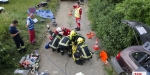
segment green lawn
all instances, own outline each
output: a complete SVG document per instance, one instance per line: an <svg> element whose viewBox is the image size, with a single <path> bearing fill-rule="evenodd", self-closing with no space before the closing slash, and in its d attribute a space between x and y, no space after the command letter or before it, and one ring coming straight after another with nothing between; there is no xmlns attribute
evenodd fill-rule
<svg viewBox="0 0 150 75"><path fill-rule="evenodd" d="M20 68L18 64L18 63L22 56L26 55L25 54L19 55L17 51L15 51L15 46L14 42L10 36L8 29L9 29L9 25L10 25L12 20L15 19L19 21L17 28L20 30L21 30L21 36L23 39L25 43L27 50L28 50L27 53L31 53L34 50L39 48L41 44L42 40L42 33L45 32L46 28L46 24L51 21L49 19L45 19L45 22L43 23L37 23L35 26L36 36L37 42L34 46L29 43L29 37L26 26L26 21L27 15L28 17L27 11L29 7L33 7L41 2L41 0L9 0L9 3L7 4L0 4L0 6L5 8L5 10L0 15L0 35L1 33L0 39L0 49L2 45L4 48L5 47L6 49L7 47L6 52L2 51L0 51L0 58L3 58L2 55L7 55L8 56L7 61L9 61L9 64L14 63L15 67L11 67L11 65L7 65L7 68L5 63L5 66L0 60L0 75L12 75L14 71L16 68ZM44 9L53 10L51 11L55 14L59 5L59 0L50 0L52 1L48 3L48 8L42 8ZM35 17L40 20L41 18L37 16ZM43 0L45 1L47 0ZM2 44L1 46L1 42ZM5 57L7 56L3 56ZM8 60L9 59L11 60Z"/></svg>

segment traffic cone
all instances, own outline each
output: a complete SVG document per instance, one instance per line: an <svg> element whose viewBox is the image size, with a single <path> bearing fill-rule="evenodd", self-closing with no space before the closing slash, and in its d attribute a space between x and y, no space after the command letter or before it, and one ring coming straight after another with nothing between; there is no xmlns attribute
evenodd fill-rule
<svg viewBox="0 0 150 75"><path fill-rule="evenodd" d="M94 46L93 47L94 50L99 50L100 49L98 45L98 38L97 38Z"/></svg>
<svg viewBox="0 0 150 75"><path fill-rule="evenodd" d="M72 11L71 8L68 14L68 16L72 16Z"/></svg>
<svg viewBox="0 0 150 75"><path fill-rule="evenodd" d="M90 32L91 37L92 36L95 36L95 33L94 32Z"/></svg>
<svg viewBox="0 0 150 75"><path fill-rule="evenodd" d="M92 35L90 34L85 35L89 38L87 39L91 39L92 37Z"/></svg>

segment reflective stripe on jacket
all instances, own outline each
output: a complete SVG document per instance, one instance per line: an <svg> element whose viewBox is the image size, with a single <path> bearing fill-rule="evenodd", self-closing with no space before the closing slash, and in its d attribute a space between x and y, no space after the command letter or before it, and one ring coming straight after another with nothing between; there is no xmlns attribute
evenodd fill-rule
<svg viewBox="0 0 150 75"><path fill-rule="evenodd" d="M68 46L70 46L70 42L71 42L68 36L63 37L60 41L59 44L59 45L67 47Z"/></svg>
<svg viewBox="0 0 150 75"><path fill-rule="evenodd" d="M77 46L77 50L80 54L81 52L82 57L86 59L91 57L92 56L92 52L90 50L89 52L88 46L84 43L80 43L82 44L78 44Z"/></svg>
<svg viewBox="0 0 150 75"><path fill-rule="evenodd" d="M79 10L82 8L80 7L75 9L75 14L73 15L77 18L80 18L80 15Z"/></svg>
<svg viewBox="0 0 150 75"><path fill-rule="evenodd" d="M58 35L56 35L56 36L51 42L49 45L50 47L54 49L58 49L58 45L60 40L61 40L62 37Z"/></svg>

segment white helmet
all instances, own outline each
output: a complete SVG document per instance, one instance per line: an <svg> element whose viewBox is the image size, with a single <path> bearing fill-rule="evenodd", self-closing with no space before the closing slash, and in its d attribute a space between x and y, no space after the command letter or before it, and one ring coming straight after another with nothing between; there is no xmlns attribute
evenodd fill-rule
<svg viewBox="0 0 150 75"><path fill-rule="evenodd" d="M56 30L56 31L61 32L62 32L62 31L61 27L57 27Z"/></svg>

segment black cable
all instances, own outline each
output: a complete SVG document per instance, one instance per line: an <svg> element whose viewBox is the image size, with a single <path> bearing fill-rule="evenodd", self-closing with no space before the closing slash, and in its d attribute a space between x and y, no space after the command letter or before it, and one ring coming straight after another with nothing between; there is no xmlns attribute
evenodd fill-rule
<svg viewBox="0 0 150 75"><path fill-rule="evenodd" d="M67 64L69 61L69 56L68 59L65 65L65 73L67 73L66 66L67 68Z"/></svg>
<svg viewBox="0 0 150 75"><path fill-rule="evenodd" d="M46 49L44 47L44 52L46 57L48 58L51 63L52 63L58 68L66 75L67 75L66 71L66 67L69 60L69 56L68 59L68 60L65 65L65 71L64 71L57 65L46 55L48 55L46 51L45 53ZM45 39L43 35L45 32L42 33L43 38L42 36L43 40ZM47 42L48 42L48 41L47 40Z"/></svg>

